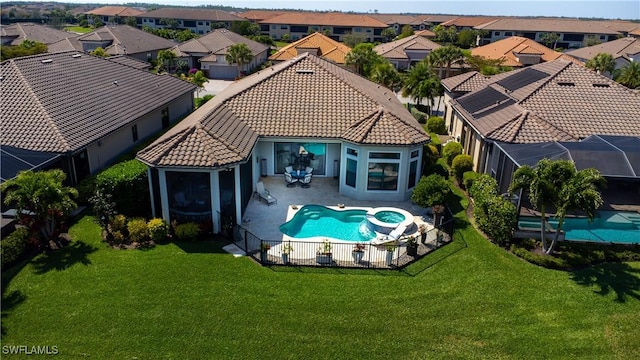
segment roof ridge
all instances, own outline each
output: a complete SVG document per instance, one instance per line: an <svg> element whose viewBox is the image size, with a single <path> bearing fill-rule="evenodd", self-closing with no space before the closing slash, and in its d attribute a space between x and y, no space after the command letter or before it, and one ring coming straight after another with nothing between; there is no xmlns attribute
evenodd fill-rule
<svg viewBox="0 0 640 360"><path fill-rule="evenodd" d="M187 137L197 129L198 123L196 126L192 126L186 127L169 137L163 141L158 142L156 145L166 144L175 143L180 141L184 141ZM169 154L172 148L171 146L167 146L167 147L154 157L154 159L151 163ZM151 147L147 147L138 153L144 153L146 149L151 149Z"/></svg>
<svg viewBox="0 0 640 360"><path fill-rule="evenodd" d="M361 142L371 133L375 125L382 117L384 112L384 107L380 106L362 119L358 120L349 126L345 131L346 132L358 127L359 125L363 124L368 121L369 125L365 128L367 129L362 134L356 141ZM342 138L348 138L344 132L341 135Z"/></svg>
<svg viewBox="0 0 640 360"><path fill-rule="evenodd" d="M11 59L10 62L12 66L16 71L19 77L21 82L24 84L30 95L30 96L38 105L39 110L43 112L47 120L48 127L50 127L55 135L59 142L66 151L70 151L71 148L68 142L62 134L59 128L53 118L39 98L33 90L31 84L24 75L19 66L18 67L13 59ZM46 53L44 54L40 54L33 56L36 57L43 55L52 55Z"/></svg>

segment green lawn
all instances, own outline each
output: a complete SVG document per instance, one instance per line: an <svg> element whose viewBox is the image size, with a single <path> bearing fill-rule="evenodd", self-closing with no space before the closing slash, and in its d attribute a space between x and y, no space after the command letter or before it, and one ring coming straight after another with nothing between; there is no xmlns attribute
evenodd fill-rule
<svg viewBox="0 0 640 360"><path fill-rule="evenodd" d="M40 255L20 269L3 274L2 345L57 345L63 358L164 359L250 358L395 359L453 358L524 359L640 359L640 339L637 325L640 321L640 264L607 264L572 273L549 270L531 265L486 242L472 227L463 227L454 241L401 272L391 271L262 267L247 258L236 258L220 251L221 243L165 244L146 251L111 250L100 242L99 230L90 217L84 217L72 229L74 244L49 256ZM466 225L461 204L457 218L462 225Z"/></svg>
<svg viewBox="0 0 640 360"><path fill-rule="evenodd" d="M85 27L75 26L65 27L65 31L76 33L84 34L90 32L95 29Z"/></svg>

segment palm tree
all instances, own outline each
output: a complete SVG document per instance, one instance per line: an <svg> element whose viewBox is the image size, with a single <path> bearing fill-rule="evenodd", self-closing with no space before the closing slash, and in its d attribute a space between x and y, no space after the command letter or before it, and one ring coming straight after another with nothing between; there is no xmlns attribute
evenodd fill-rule
<svg viewBox="0 0 640 360"><path fill-rule="evenodd" d="M198 70L190 77L189 81L197 86L196 93L197 96L199 96L199 91L208 80L204 75L202 71Z"/></svg>
<svg viewBox="0 0 640 360"><path fill-rule="evenodd" d="M633 61L621 69L621 71L619 75L616 79L617 82L628 87L632 89L640 89L640 63L636 61Z"/></svg>
<svg viewBox="0 0 640 360"><path fill-rule="evenodd" d="M554 50L556 50L557 43L560 39L560 35L556 33L545 33L540 36L540 41L546 46L553 49Z"/></svg>
<svg viewBox="0 0 640 360"><path fill-rule="evenodd" d="M586 67L595 71L599 74L603 74L607 72L611 74L615 68L615 61L612 55L607 53L599 53L593 58L587 61L585 64Z"/></svg>
<svg viewBox="0 0 640 360"><path fill-rule="evenodd" d="M396 88L401 86L402 80L398 71L394 68L392 64L387 61L386 62L375 65L370 75L370 80L386 87L394 91Z"/></svg>
<svg viewBox="0 0 640 360"><path fill-rule="evenodd" d="M232 64L237 64L238 68L238 77L242 77L242 65L250 63L253 59L253 55L251 51L247 45L243 43L239 43L233 45L229 47L225 55L225 59L227 63Z"/></svg>
<svg viewBox="0 0 640 360"><path fill-rule="evenodd" d="M432 66L436 67L440 67L440 75L441 80L450 76L450 71L453 64L462 64L464 61L464 54L462 50L456 46L448 45L449 46L444 46L434 50L428 55L426 59ZM442 66L445 66L446 71L444 78L442 75Z"/></svg>
<svg viewBox="0 0 640 360"><path fill-rule="evenodd" d="M173 62L177 59L177 55L170 50L159 50L157 58L158 62L158 66L161 70L165 65L170 72Z"/></svg>
<svg viewBox="0 0 640 360"><path fill-rule="evenodd" d="M421 100L424 98L428 98L432 108L435 102L434 98L442 94L443 90L440 80L429 64L423 60L411 68L405 78L404 85L402 92L402 96L410 96L417 104L421 104Z"/></svg>
<svg viewBox="0 0 640 360"><path fill-rule="evenodd" d="M383 58L373 50L374 45L370 43L360 43L353 48L345 57L345 65L354 65L357 73L363 76L368 77L374 66L382 62Z"/></svg>
<svg viewBox="0 0 640 360"><path fill-rule="evenodd" d="M20 172L17 177L7 181L1 185L1 190L4 195L4 203L9 206L15 206L18 214L33 214L21 218L21 222L29 227L35 236L39 231L47 245L57 227L58 221L68 215L77 205L73 200L78 194L74 188L62 186L66 176L62 170L56 169L38 172L28 171Z"/></svg>

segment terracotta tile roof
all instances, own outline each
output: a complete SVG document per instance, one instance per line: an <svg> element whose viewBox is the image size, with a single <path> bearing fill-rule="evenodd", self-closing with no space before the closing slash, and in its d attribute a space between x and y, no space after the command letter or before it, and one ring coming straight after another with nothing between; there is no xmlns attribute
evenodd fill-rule
<svg viewBox="0 0 640 360"><path fill-rule="evenodd" d="M441 23L440 25L445 26L467 27L472 28L470 27L475 27L481 25L500 19L500 17L484 16L462 16Z"/></svg>
<svg viewBox="0 0 640 360"><path fill-rule="evenodd" d="M17 23L9 25L2 25L2 37L15 37L9 45L19 45L26 39L43 43L49 45L64 39L74 37L74 34L67 32L58 30L47 26L30 23Z"/></svg>
<svg viewBox="0 0 640 360"><path fill-rule="evenodd" d="M505 31L540 32L575 33L600 34L605 34L616 35L620 33L619 29L625 26L625 22L602 21L553 18L501 18L494 21L476 26L475 29L482 29L490 31Z"/></svg>
<svg viewBox="0 0 640 360"><path fill-rule="evenodd" d="M389 27L384 22L374 19L367 15L359 14L335 13L305 12L288 12L281 15L270 18L266 20L260 21L260 23L269 24L311 25L328 26L352 26L361 27L384 28Z"/></svg>
<svg viewBox="0 0 640 360"><path fill-rule="evenodd" d="M626 37L596 45L568 51L567 54L586 61L593 58L600 53L607 53L612 55L615 59L622 57L628 60L630 59L630 55L640 54L640 39L630 37Z"/></svg>
<svg viewBox="0 0 640 360"><path fill-rule="evenodd" d="M133 17L140 15L145 13L144 12L130 7L122 6L105 6L89 11L85 13L90 15L109 16L130 17Z"/></svg>
<svg viewBox="0 0 640 360"><path fill-rule="evenodd" d="M245 19L252 21L258 22L264 20L287 13L287 11L265 10L251 10L237 14L239 16Z"/></svg>
<svg viewBox="0 0 640 360"><path fill-rule="evenodd" d="M270 56L268 60L275 61L282 61L289 60L299 55L299 48L303 51L307 49L317 49L317 53L313 53L337 64L344 64L346 55L352 50L344 44L334 40L318 32L315 32L282 48L278 51Z"/></svg>
<svg viewBox="0 0 640 360"><path fill-rule="evenodd" d="M165 18L172 19L201 20L206 21L240 21L245 19L227 12L219 10L215 10L200 8L159 8L161 9L152 10L137 17L161 19Z"/></svg>
<svg viewBox="0 0 640 360"><path fill-rule="evenodd" d="M470 92L479 88L484 84L489 77L481 74L479 72L473 71L454 76L441 80L442 85L450 92L455 93L463 93Z"/></svg>
<svg viewBox="0 0 640 360"><path fill-rule="evenodd" d="M581 66L565 60L556 60L490 77L483 86L452 101L452 105L481 135L498 141L520 143L527 143L549 141L577 141L593 134L639 136L640 132L640 95L613 81Z"/></svg>
<svg viewBox="0 0 640 360"><path fill-rule="evenodd" d="M392 25L396 24L403 25L410 24L414 23L417 19L414 15L392 14L367 14L372 18L384 23L388 25Z"/></svg>
<svg viewBox="0 0 640 360"><path fill-rule="evenodd" d="M193 166L222 167L246 160L251 153L259 137L290 137L314 139L339 139L365 144L396 146L425 143L430 139L422 128L389 90L321 58L305 53L293 59L273 66L234 83L148 147L138 153L138 158L150 164L165 166ZM191 143L196 136L201 137L198 144Z"/></svg>
<svg viewBox="0 0 640 360"><path fill-rule="evenodd" d="M417 31L413 34L420 36L428 38L435 38L436 36L437 35L433 32L429 30L426 29L424 30Z"/></svg>
<svg viewBox="0 0 640 360"><path fill-rule="evenodd" d="M77 42L84 42L97 41L102 42L107 41L111 41L110 45L103 49L110 55L120 55L144 53L171 48L177 44L172 41L146 32L137 28L125 25L107 25L99 28L91 32L77 37ZM83 50L81 47L75 50Z"/></svg>
<svg viewBox="0 0 640 360"><path fill-rule="evenodd" d="M132 67L139 70L150 70L152 66L149 62L142 61L131 57L126 55L116 55L106 58L109 60L114 62Z"/></svg>
<svg viewBox="0 0 640 360"><path fill-rule="evenodd" d="M247 45L254 56L269 50L269 46L252 40L230 31L226 29L217 29L205 35L185 42L175 46L171 49L179 56L189 56L189 54L197 53L216 54L221 55L226 54L229 47L236 44L243 43Z"/></svg>
<svg viewBox="0 0 640 360"><path fill-rule="evenodd" d="M420 22L429 23L435 23L439 24L459 17L458 15L416 15L416 17Z"/></svg>
<svg viewBox="0 0 640 360"><path fill-rule="evenodd" d="M555 60L560 58L580 63L578 60L570 56L553 50L528 38L514 36L472 49L472 55L481 56L490 59L499 59L503 60L502 65L506 66L517 67L525 66L519 60L518 54L537 55L541 56L541 61L548 61Z"/></svg>
<svg viewBox="0 0 640 360"><path fill-rule="evenodd" d="M0 105L2 116L2 144L35 151L64 152L77 150L126 125L144 115L185 94L195 91L195 85L173 77L156 75L105 59L75 52L43 54L4 61L0 65L0 83L3 100Z"/></svg>
<svg viewBox="0 0 640 360"><path fill-rule="evenodd" d="M408 57L405 50L412 50L431 51L441 47L442 46L424 37L417 35L413 35L402 39L378 45L374 49L378 54L388 59L408 59Z"/></svg>

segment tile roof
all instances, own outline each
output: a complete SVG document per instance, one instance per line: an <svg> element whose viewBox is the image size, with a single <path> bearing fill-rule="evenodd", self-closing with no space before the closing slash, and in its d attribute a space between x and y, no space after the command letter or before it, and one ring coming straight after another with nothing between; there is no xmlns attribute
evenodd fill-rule
<svg viewBox="0 0 640 360"><path fill-rule="evenodd" d="M362 27L383 28L387 28L388 25L367 15L362 14L332 13L310 12L287 12L280 15L259 22L261 23L268 24L307 25L330 26L351 26Z"/></svg>
<svg viewBox="0 0 640 360"><path fill-rule="evenodd" d="M26 39L27 39L43 43L48 45L64 39L74 37L74 34L68 32L62 31L43 25L31 23L17 23L9 25L2 25L2 37L16 37L9 45L19 45Z"/></svg>
<svg viewBox="0 0 640 360"><path fill-rule="evenodd" d="M407 59L410 57L406 54L406 50L412 50L431 51L441 47L442 46L424 37L417 35L413 35L402 39L378 45L373 49L380 55L389 59Z"/></svg>
<svg viewBox="0 0 640 360"><path fill-rule="evenodd" d="M269 46L255 41L242 36L226 29L216 29L203 36L189 40L173 47L172 50L179 56L189 56L189 54L194 53L219 54L218 55L226 54L229 47L236 44L243 43L247 45L254 56L269 50Z"/></svg>
<svg viewBox="0 0 640 360"><path fill-rule="evenodd" d="M570 56L553 50L528 38L513 36L486 45L474 48L471 51L472 55L481 56L489 59L502 60L504 66L520 67L525 66L520 62L518 54L540 55L540 61L548 61L555 60L560 58L578 63L580 63L578 60Z"/></svg>
<svg viewBox="0 0 640 360"><path fill-rule="evenodd" d="M468 27L473 27L481 25L500 19L500 17L488 16L462 16L441 23L440 25L445 26Z"/></svg>
<svg viewBox="0 0 640 360"><path fill-rule="evenodd" d="M442 85L450 92L455 93L461 93L470 92L477 89L483 85L489 77L485 76L478 72L474 71L454 76L441 80Z"/></svg>
<svg viewBox="0 0 640 360"><path fill-rule="evenodd" d="M400 24L401 25L412 24L417 20L415 16L411 15L397 14L368 14L368 16L372 18L382 22L388 25Z"/></svg>
<svg viewBox="0 0 640 360"><path fill-rule="evenodd" d="M416 15L416 19L417 17L421 22L428 23L435 23L439 24L459 17L458 15Z"/></svg>
<svg viewBox="0 0 640 360"><path fill-rule="evenodd" d="M126 55L114 55L116 56L111 56L106 59L114 62L132 67L139 70L149 70L152 68L152 64L148 62L142 61Z"/></svg>
<svg viewBox="0 0 640 360"><path fill-rule="evenodd" d="M352 50L348 46L332 39L318 32L315 32L282 48L278 51L270 56L268 60L275 61L282 61L289 60L299 55L298 49L317 49L317 55L338 64L344 64L346 55Z"/></svg>
<svg viewBox="0 0 640 360"><path fill-rule="evenodd" d="M83 51L82 44L78 40L77 35L76 37L66 38L49 45L47 51L49 53L54 53L70 51Z"/></svg>
<svg viewBox="0 0 640 360"><path fill-rule="evenodd" d="M106 25L76 38L78 42L89 42L96 41L98 42L111 41L110 45L103 49L110 55L120 55L146 53L171 48L177 44L172 41L133 27L126 25ZM82 50L82 48L75 50Z"/></svg>
<svg viewBox="0 0 640 360"><path fill-rule="evenodd" d="M65 152L78 150L183 95L195 91L194 84L166 75L156 75L105 59L75 52L43 54L13 59L0 63L0 83L3 100L0 105L2 115L1 144L37 151Z"/></svg>
<svg viewBox="0 0 640 360"><path fill-rule="evenodd" d="M153 10L138 16L142 18L154 18L161 19L165 18L172 19L200 20L209 21L241 21L246 19L227 12L219 10L214 10L202 8L161 8L159 9Z"/></svg>
<svg viewBox="0 0 640 360"><path fill-rule="evenodd" d="M365 144L397 146L425 143L430 139L422 128L396 98L395 94L362 77L314 55L306 53L291 60L277 64L234 83L153 143L138 153L138 158L147 163L159 166L176 167L188 166L217 167L227 166L248 159L259 137L290 137L314 139L339 139Z"/></svg>
<svg viewBox="0 0 640 360"><path fill-rule="evenodd" d="M551 18L501 18L494 21L476 26L475 29L482 29L490 31L496 30L497 31L504 30L511 31L534 32L581 33L594 34L605 34L616 35L621 33L617 30L625 26L623 22L603 21Z"/></svg>
<svg viewBox="0 0 640 360"><path fill-rule="evenodd" d="M428 38L435 38L436 36L437 35L433 32L429 30L426 29L424 30L417 31L413 34Z"/></svg>
<svg viewBox="0 0 640 360"><path fill-rule="evenodd" d="M239 16L248 20L257 22L281 15L288 11L265 10L251 10L237 14Z"/></svg>
<svg viewBox="0 0 640 360"><path fill-rule="evenodd" d="M622 57L629 60L631 55L640 54L640 39L629 37L625 37L596 45L568 51L566 53L574 57L585 60L585 61L593 58L600 53L607 53L612 55L615 59Z"/></svg>
<svg viewBox="0 0 640 360"><path fill-rule="evenodd" d="M452 105L482 136L499 141L517 143L527 143L549 141L576 141L594 134L640 136L640 95L609 79L579 65L565 60L556 60L497 75L487 79L481 87L452 101ZM455 83L463 83L459 75ZM455 85L451 80L449 86Z"/></svg>
<svg viewBox="0 0 640 360"><path fill-rule="evenodd" d="M97 8L85 13L91 15L108 16L131 17L133 17L140 15L145 13L144 12L130 7L122 6L106 6Z"/></svg>

